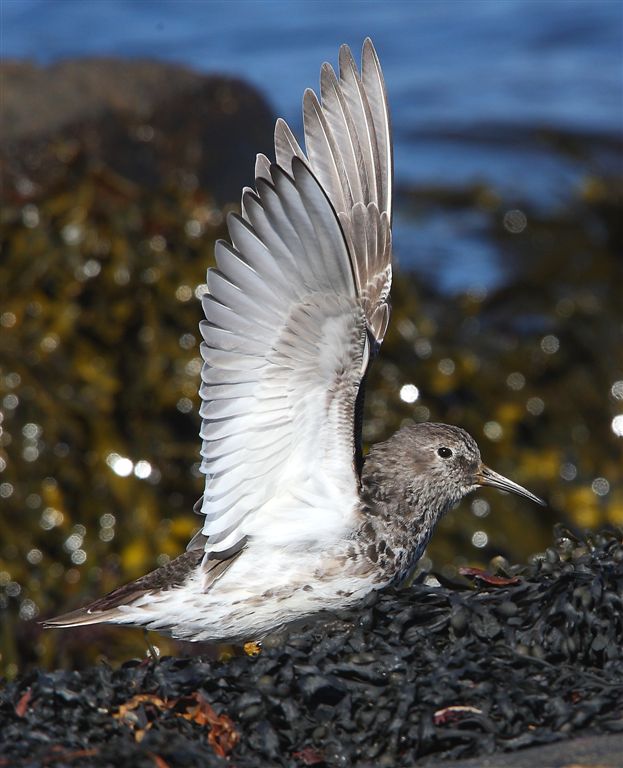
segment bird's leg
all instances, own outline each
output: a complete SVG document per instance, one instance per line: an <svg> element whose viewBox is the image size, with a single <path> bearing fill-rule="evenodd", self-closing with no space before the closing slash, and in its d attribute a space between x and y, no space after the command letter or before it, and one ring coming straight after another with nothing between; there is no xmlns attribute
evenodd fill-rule
<svg viewBox="0 0 623 768"><path fill-rule="evenodd" d="M159 661L159 654L158 652L149 639L148 631L145 627L143 631L144 633L144 638L148 648L148 651L152 661L156 663Z"/></svg>

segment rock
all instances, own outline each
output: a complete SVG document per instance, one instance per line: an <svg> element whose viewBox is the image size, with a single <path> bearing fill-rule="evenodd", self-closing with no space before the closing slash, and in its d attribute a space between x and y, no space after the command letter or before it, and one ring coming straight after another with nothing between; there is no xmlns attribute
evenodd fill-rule
<svg viewBox="0 0 623 768"><path fill-rule="evenodd" d="M149 187L200 187L208 190L219 204L239 201L241 187L251 183L256 152L272 154L273 114L265 99L251 86L235 78L218 75L204 75L166 62L104 59L76 59L43 68L29 62L15 61L0 64L3 94L0 104L0 166L4 179L0 199L18 201L39 195L62 178L68 162L79 158L82 163L110 168L128 181Z"/></svg>

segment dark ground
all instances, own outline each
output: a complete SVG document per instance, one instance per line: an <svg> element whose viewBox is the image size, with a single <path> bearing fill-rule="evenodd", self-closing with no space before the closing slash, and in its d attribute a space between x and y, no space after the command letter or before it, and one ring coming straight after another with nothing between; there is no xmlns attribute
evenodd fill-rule
<svg viewBox="0 0 623 768"><path fill-rule="evenodd" d="M316 623L281 640L268 641L259 657L238 656L226 661L167 657L158 662L131 660L116 670L104 664L79 671L32 672L7 685L0 695L0 711L4 724L0 736L0 765L177 766L207 765L256 766L408 766L461 758L450 766L489 765L618 765L623 737L623 532L605 532L580 540L559 528L554 545L524 568L498 561L495 575L471 569L457 583L433 586L430 576L409 588L372 595L363 606ZM577 745L557 742L589 736Z"/></svg>

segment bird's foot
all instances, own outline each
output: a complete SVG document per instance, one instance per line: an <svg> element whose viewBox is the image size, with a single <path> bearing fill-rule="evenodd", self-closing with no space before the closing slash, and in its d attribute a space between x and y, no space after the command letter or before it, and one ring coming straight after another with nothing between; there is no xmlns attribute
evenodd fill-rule
<svg viewBox="0 0 623 768"><path fill-rule="evenodd" d="M244 643L243 647L244 653L248 656L253 658L259 656L262 650L262 643L253 641L251 642Z"/></svg>

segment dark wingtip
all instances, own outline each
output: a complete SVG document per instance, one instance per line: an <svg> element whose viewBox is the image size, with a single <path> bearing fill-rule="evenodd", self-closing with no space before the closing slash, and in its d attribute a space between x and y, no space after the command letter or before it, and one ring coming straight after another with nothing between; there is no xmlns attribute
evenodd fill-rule
<svg viewBox="0 0 623 768"><path fill-rule="evenodd" d="M91 623L95 623L98 618L89 612L88 608L80 608L57 616L42 620L38 622L45 629L58 628L76 626L92 618Z"/></svg>

